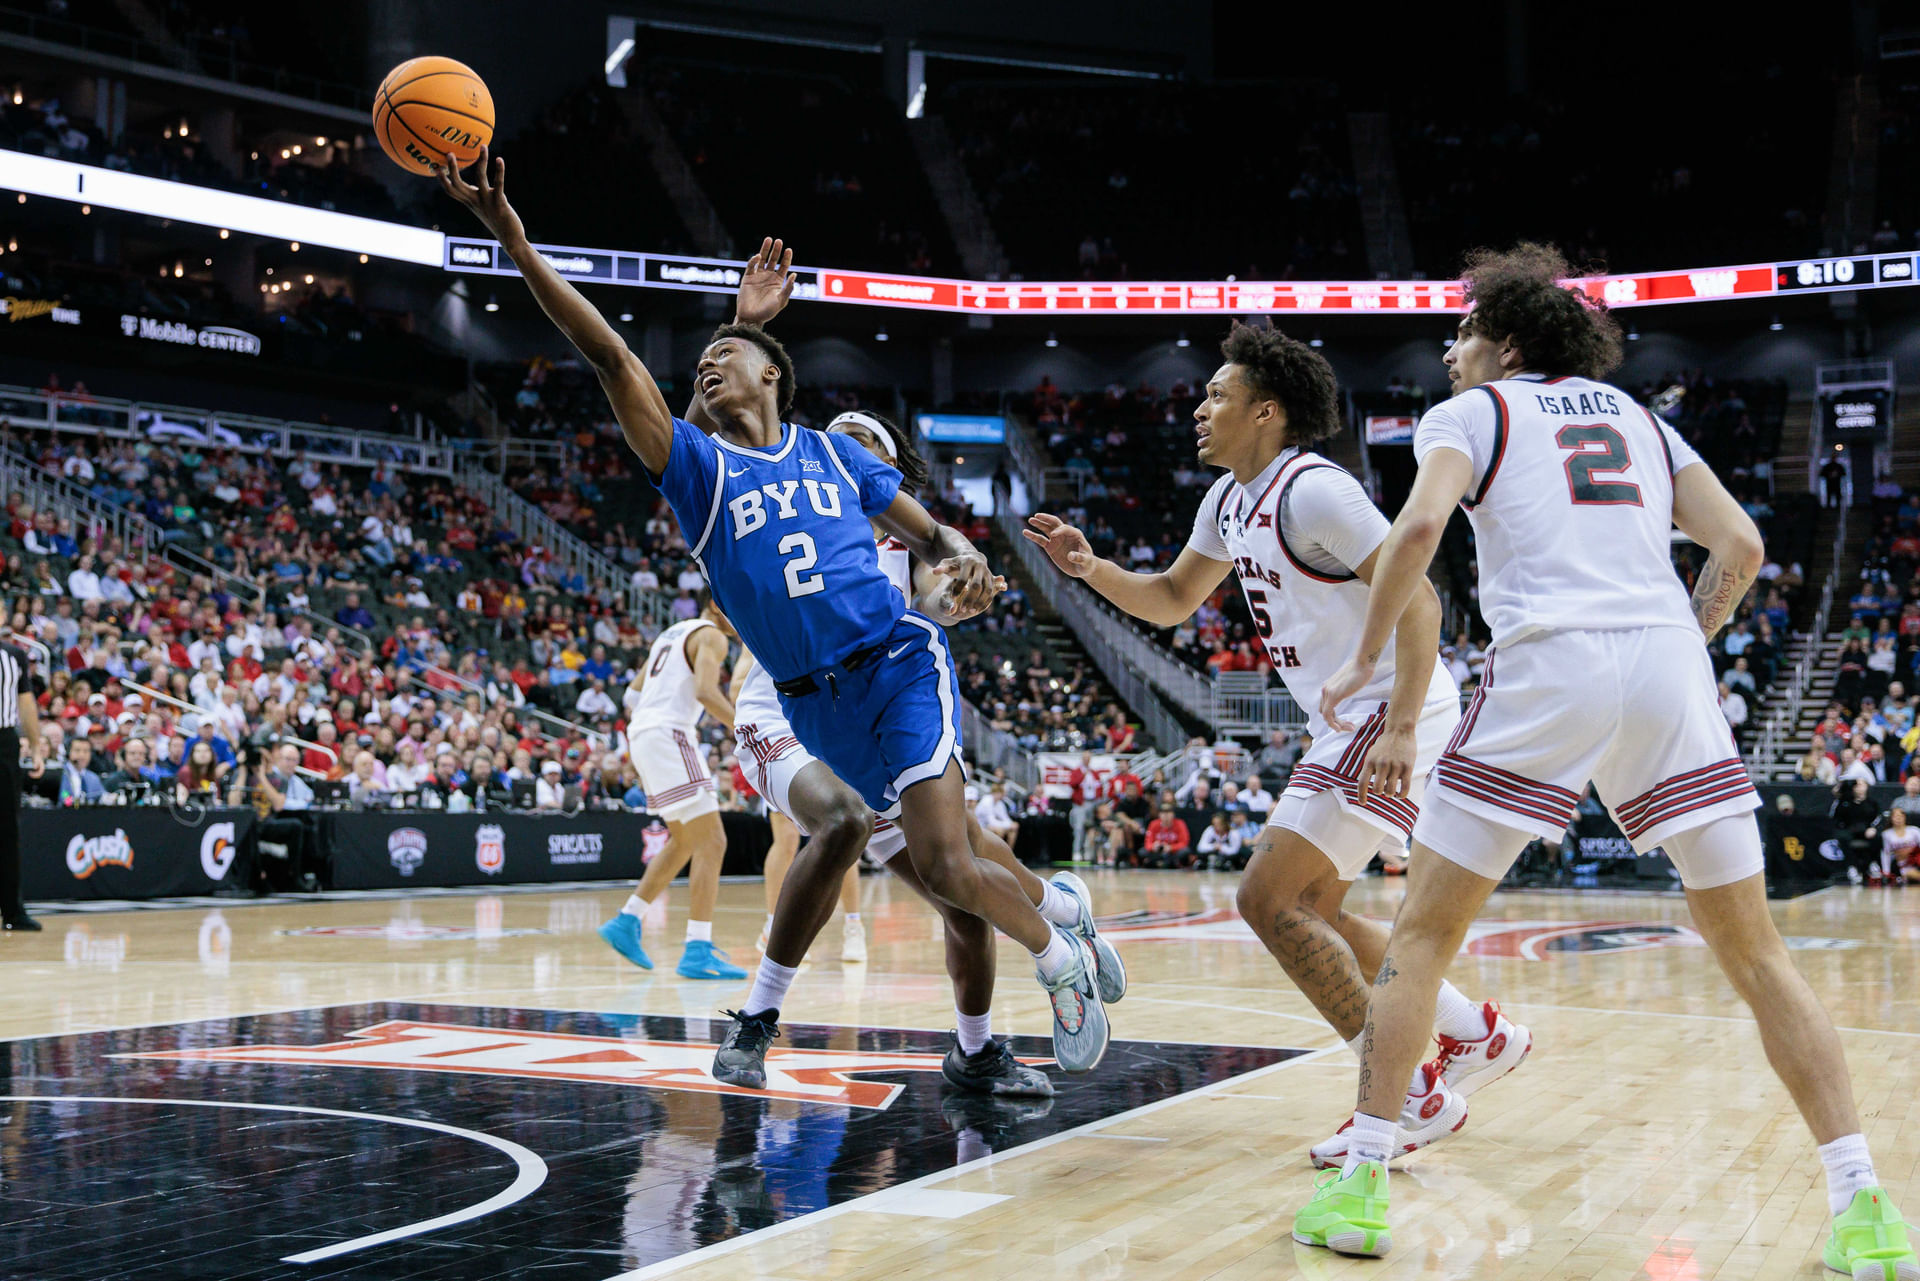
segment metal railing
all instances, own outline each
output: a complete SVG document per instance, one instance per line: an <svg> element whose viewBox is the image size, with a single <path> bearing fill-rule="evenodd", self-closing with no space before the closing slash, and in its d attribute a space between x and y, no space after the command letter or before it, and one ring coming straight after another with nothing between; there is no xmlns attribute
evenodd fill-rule
<svg viewBox="0 0 1920 1281"><path fill-rule="evenodd" d="M1006 510L997 517L1035 590L1041 593L1072 629L1097 666L1126 704L1140 713L1149 740L1162 749L1170 749L1186 740L1184 728L1163 702L1138 666L1130 663L1110 637L1121 625L1092 604L1092 593L1078 582L1062 582L1044 552L1018 534L1018 518Z"/></svg>
<svg viewBox="0 0 1920 1281"><path fill-rule="evenodd" d="M150 703L165 703L198 717L208 716L207 709L179 699L156 688L123 677L121 683L124 688L141 693ZM339 753L333 748L319 742L303 739L289 732L276 736L278 743L290 743L305 749L317 750L330 758L336 767L339 763ZM316 778L326 778L326 773L302 765L296 767L297 772Z"/></svg>
<svg viewBox="0 0 1920 1281"><path fill-rule="evenodd" d="M981 712L969 701L962 699L960 705L962 740L967 755L975 764L996 771L1021 790L1029 792L1037 785L1038 775L1032 754L1021 748L1013 736L992 726Z"/></svg>
<svg viewBox="0 0 1920 1281"><path fill-rule="evenodd" d="M1065 619L1092 653L1095 641L1110 658L1094 657L1104 671L1121 667L1131 669L1195 718L1206 719L1213 712L1214 698L1210 679L1165 653L1095 593L1077 580L1064 580L1042 550L1021 536L1019 516L1004 510L997 517L1002 530L1020 558L1034 586Z"/></svg>
<svg viewBox="0 0 1920 1281"><path fill-rule="evenodd" d="M67 517L79 529L96 538L106 533L125 548L152 551L164 543L161 531L141 516L96 497L85 488L11 450L0 447L0 502L17 495L23 503Z"/></svg>
<svg viewBox="0 0 1920 1281"><path fill-rule="evenodd" d="M1264 736L1277 729L1294 729L1305 725L1308 718L1286 689L1270 687L1267 672L1232 672L1216 674L1212 682L1212 709L1209 719L1217 736L1256 734Z"/></svg>
<svg viewBox="0 0 1920 1281"><path fill-rule="evenodd" d="M455 464L454 479L478 495L501 522L525 543L541 545L563 569L614 593L623 603L630 617L656 632L671 624L671 602L662 594L633 586L631 574L510 488L475 458L462 455Z"/></svg>
<svg viewBox="0 0 1920 1281"><path fill-rule="evenodd" d="M133 440L171 440L284 459L305 455L317 462L366 467L387 464L409 472L451 476L456 449L445 442L160 403L58 393L0 384L0 428L11 426Z"/></svg>
<svg viewBox="0 0 1920 1281"><path fill-rule="evenodd" d="M1764 781L1782 774L1778 758L1779 752L1792 745L1814 671L1824 657L1834 598L1839 588L1839 577L1845 546L1849 510L1843 504L1839 511L1829 570L1824 580L1805 648L1789 675L1784 699L1769 706L1765 724L1752 740L1747 757L1749 772Z"/></svg>
<svg viewBox="0 0 1920 1281"><path fill-rule="evenodd" d="M604 750L611 745L611 738L605 733L546 712L529 704L520 704L511 708L524 722L535 721L531 726L542 739L550 742L571 736L585 738ZM409 670L406 677L409 682L428 690L437 697L448 692L445 688L433 684L429 676L442 677L462 692L479 695L484 705L487 701L483 685L444 668L431 667ZM561 732L554 732L551 727L557 727Z"/></svg>

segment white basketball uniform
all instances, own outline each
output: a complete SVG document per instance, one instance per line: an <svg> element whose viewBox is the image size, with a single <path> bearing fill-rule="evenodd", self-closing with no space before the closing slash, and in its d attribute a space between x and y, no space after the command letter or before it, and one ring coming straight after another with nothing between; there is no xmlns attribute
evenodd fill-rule
<svg viewBox="0 0 1920 1281"><path fill-rule="evenodd" d="M1416 764L1405 798L1370 792L1363 806L1359 798L1359 768L1384 727L1384 714L1395 679L1395 641L1389 640L1370 683L1339 706L1340 718L1358 726L1354 731L1334 732L1320 712L1322 687L1354 651L1365 618L1370 588L1353 573L1383 542L1391 527L1350 473L1318 455L1289 448L1245 487L1230 473L1217 479L1196 517L1188 548L1212 560L1232 562L1262 643L1292 697L1307 715L1312 745L1295 767L1267 822L1303 835L1331 861L1343 881L1357 876L1377 852L1399 852L1413 830L1427 776L1461 718L1459 691L1446 667L1436 660L1416 731Z"/></svg>
<svg viewBox="0 0 1920 1281"><path fill-rule="evenodd" d="M1415 454L1423 462L1435 449L1451 449L1472 459L1474 486L1464 503L1476 535L1480 599L1494 641L1480 686L1434 772L1434 802L1419 823L1418 840L1488 878L1502 877L1524 840L1499 851L1457 849L1438 813L1443 803L1513 831L1552 839L1564 831L1589 780L1637 852L1645 852L1672 836L1757 807L1758 799L1717 702L1715 678L1703 636L1670 556L1675 476L1702 460L1671 428L1616 387L1590 380L1524 375L1467 390L1426 414L1416 431ZM1761 871L1758 842L1750 865L1678 866L1686 885L1708 889Z"/></svg>
<svg viewBox="0 0 1920 1281"><path fill-rule="evenodd" d="M648 652L645 686L636 694L630 686L623 699L628 717L628 751L640 778L649 809L671 822L683 822L718 811L715 782L696 731L703 710L695 694L693 669L685 645L699 630L714 627L710 621L697 618L676 623L661 633Z"/></svg>
<svg viewBox="0 0 1920 1281"><path fill-rule="evenodd" d="M782 712L772 677L757 658L735 703L735 736L741 750L741 761L755 790L775 809L806 833L806 826L795 816L790 800L790 786L800 771L816 760L798 741ZM881 569L912 605L911 557L906 545L888 534L876 537ZM882 865L905 846L905 835L894 822L876 814L867 852Z"/></svg>

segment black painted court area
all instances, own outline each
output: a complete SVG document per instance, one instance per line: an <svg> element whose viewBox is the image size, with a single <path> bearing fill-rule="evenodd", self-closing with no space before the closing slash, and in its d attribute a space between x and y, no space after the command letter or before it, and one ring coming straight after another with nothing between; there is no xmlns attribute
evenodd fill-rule
<svg viewBox="0 0 1920 1281"><path fill-rule="evenodd" d="M956 1093L936 1071L946 1034L791 1025L774 1045L790 1070L776 1082L788 1098L724 1090L704 1074L719 1020L379 1003L0 1044L0 1228L0 1278L541 1278L598 1281L1296 1056L1301 1050L1115 1042L1099 1071L1076 1079L1053 1072L1058 1094L1048 1103L997 1103ZM545 1180L517 1203L418 1235L300 1264L287 1258L460 1212L501 1194L543 1160ZM530 1163L465 1135L408 1128L399 1120L423 1120L495 1137L538 1157ZM1051 1050L1044 1038L1015 1038L1016 1053L1044 1060ZM258 1105L364 1113L352 1118L265 1109Z"/></svg>

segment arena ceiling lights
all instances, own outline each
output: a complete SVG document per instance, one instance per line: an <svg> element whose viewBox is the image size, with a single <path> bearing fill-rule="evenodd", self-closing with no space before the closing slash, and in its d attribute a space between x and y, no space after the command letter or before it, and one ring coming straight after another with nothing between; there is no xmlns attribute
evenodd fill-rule
<svg viewBox="0 0 1920 1281"><path fill-rule="evenodd" d="M0 150L0 189L288 241L430 266L444 265L446 236L437 231L137 175L45 157Z"/></svg>

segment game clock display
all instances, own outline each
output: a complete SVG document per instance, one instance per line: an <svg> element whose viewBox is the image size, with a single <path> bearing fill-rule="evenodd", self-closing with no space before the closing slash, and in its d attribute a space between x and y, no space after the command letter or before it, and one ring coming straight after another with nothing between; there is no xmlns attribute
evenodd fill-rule
<svg viewBox="0 0 1920 1281"><path fill-rule="evenodd" d="M1911 254L1887 254L1805 260L1778 264L1776 268L1776 284L1779 292L1830 291L1912 283L1915 278L1915 256Z"/></svg>

